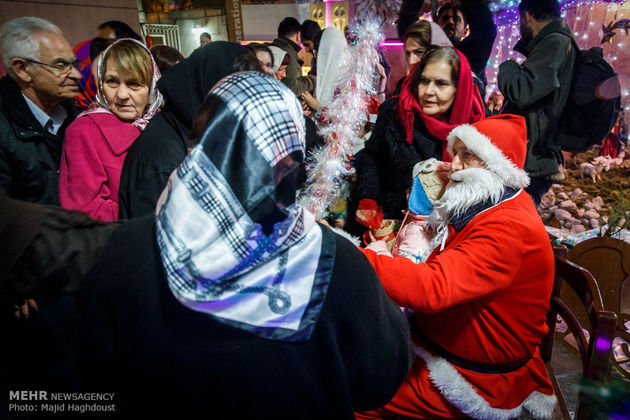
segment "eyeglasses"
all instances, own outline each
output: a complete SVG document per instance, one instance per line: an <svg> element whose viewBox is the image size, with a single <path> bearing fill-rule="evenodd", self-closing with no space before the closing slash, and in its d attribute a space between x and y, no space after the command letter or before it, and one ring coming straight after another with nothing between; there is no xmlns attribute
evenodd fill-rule
<svg viewBox="0 0 630 420"><path fill-rule="evenodd" d="M80 71L79 65L80 64L77 59L71 61L63 60L58 60L53 64L49 64L43 63L39 61L27 58L22 58L26 61L44 66L52 69L51 73L52 72L58 76L64 75L70 72L73 67Z"/></svg>
<svg viewBox="0 0 630 420"><path fill-rule="evenodd" d="M459 156L460 160L467 166L480 167L480 165L483 165L483 160L479 157L473 152L466 148L462 148L461 150L455 152L456 156Z"/></svg>

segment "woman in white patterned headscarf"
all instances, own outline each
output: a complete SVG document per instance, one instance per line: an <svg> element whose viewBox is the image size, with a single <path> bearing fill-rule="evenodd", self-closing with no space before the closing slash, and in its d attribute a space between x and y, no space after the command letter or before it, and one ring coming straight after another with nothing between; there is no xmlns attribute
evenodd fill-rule
<svg viewBox="0 0 630 420"><path fill-rule="evenodd" d="M272 418L276 419L353 418L353 411L382 405L394 394L413 360L409 347L406 320L397 306L387 298L371 266L352 243L315 222L313 215L294 201L304 172L305 132L300 102L286 86L269 76L256 72L241 72L225 77L212 89L199 111L194 125L204 127L197 143L180 167L174 171L153 215L131 220L116 231L82 287L80 322L80 340L86 360L83 366L89 380L101 388L115 390L127 415L143 417L186 418L202 413L214 418Z"/></svg>

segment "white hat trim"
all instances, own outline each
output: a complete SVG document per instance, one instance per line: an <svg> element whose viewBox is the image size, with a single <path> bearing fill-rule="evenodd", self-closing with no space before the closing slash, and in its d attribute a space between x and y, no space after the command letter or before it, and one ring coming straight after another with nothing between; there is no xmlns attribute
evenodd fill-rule
<svg viewBox="0 0 630 420"><path fill-rule="evenodd" d="M473 126L469 124L464 124L453 129L449 134L447 138L448 142L448 151L453 155L453 147L456 139L460 139L466 144L467 148L476 154L485 164L487 169L495 173L504 183L508 187L518 189L527 187L530 183L530 179L525 171L519 168L503 154L501 150L494 145L488 137L480 132Z"/></svg>

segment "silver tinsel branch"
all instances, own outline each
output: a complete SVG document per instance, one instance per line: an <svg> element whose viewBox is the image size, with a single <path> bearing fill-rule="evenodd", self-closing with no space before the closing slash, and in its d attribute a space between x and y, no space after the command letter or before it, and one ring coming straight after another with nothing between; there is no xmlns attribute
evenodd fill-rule
<svg viewBox="0 0 630 420"><path fill-rule="evenodd" d="M324 111L329 123L319 131L326 140L326 146L312 153L307 162L307 178L306 185L299 195L298 201L319 219L326 217L330 206L338 196L345 179L352 169L350 163L353 147L359 136L361 129L367 120L367 97L375 92L376 66L379 62L378 45L383 39L379 21L367 20L354 26L351 30L357 35L355 44L349 47L349 53L339 57L344 63L339 70L336 80L336 93L329 104L321 104L328 109Z"/></svg>

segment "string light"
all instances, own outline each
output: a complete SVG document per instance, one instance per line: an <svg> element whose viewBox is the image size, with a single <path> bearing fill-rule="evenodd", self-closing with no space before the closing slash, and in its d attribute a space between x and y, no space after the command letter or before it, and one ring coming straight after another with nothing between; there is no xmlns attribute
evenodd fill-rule
<svg viewBox="0 0 630 420"><path fill-rule="evenodd" d="M509 24L513 24L518 21L519 16L517 7L519 2L512 0L498 0L490 3L490 10L494 13L496 26L501 26ZM600 4L612 5L613 10L617 10L618 4L626 0L566 0L560 2L563 19L566 16L567 10L578 6L582 7ZM576 20L582 20L578 16Z"/></svg>

